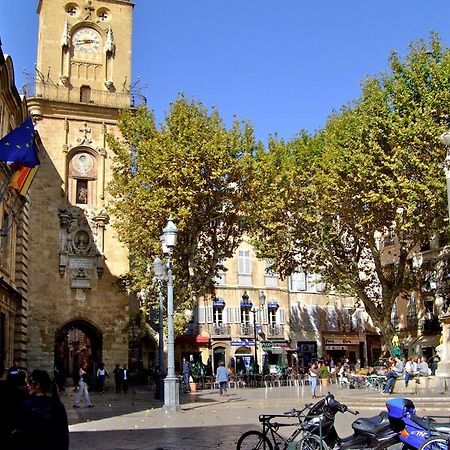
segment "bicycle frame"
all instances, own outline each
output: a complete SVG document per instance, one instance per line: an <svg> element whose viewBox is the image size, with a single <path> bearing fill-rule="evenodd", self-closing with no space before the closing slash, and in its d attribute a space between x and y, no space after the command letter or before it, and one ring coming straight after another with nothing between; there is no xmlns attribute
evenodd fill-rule
<svg viewBox="0 0 450 450"><path fill-rule="evenodd" d="M278 444L283 443L284 445L283 449L289 449L288 444L294 441L294 440L303 430L301 422L297 425L298 424L289 423L271 422L272 419L277 418L282 418L297 417L295 416L289 416L279 414L281 415L260 415L259 419L263 426L263 434L269 437L275 446L276 449L280 448ZM296 428L291 435L285 438L277 431L283 427L291 427L296 425Z"/></svg>

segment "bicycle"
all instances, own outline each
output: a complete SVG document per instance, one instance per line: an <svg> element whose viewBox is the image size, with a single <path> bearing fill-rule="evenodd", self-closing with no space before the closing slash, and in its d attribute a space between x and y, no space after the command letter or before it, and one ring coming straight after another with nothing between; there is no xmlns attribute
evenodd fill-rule
<svg viewBox="0 0 450 450"><path fill-rule="evenodd" d="M302 423L305 417L305 411L311 408L314 404L307 404L303 409L299 410L294 409L283 414L263 414L258 416L263 428L262 432L258 430L251 430L246 432L241 435L237 443L236 450L293 450L297 449L297 445L295 439L303 432ZM291 422L284 422L272 421L277 418L297 418L299 424L289 437L285 438L280 434L278 430L283 427L291 427L296 425Z"/></svg>

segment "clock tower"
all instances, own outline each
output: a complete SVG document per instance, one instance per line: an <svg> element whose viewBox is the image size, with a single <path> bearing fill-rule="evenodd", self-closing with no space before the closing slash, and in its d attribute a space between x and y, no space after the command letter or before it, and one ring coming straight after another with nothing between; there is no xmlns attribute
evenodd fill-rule
<svg viewBox="0 0 450 450"><path fill-rule="evenodd" d="M138 96L130 94L132 13L133 3L126 0L40 0L38 5L39 25L36 82L26 90L29 110L34 119L45 150L40 156L41 166L30 190L30 227L32 234L29 244L30 259L28 305L28 369L57 367L68 377L86 360L94 370L102 360L107 367L128 362L128 326L130 313L137 304L118 288L118 278L128 271L128 255L113 227L114 217L110 217L106 209L108 198L107 186L112 174L112 153L108 146L107 134L118 135L117 125L119 110L137 106Z"/></svg>

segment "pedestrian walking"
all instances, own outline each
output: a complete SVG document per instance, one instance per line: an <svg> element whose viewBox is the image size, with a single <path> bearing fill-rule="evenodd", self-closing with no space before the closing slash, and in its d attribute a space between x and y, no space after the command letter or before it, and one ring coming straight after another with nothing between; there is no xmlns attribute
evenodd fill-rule
<svg viewBox="0 0 450 450"><path fill-rule="evenodd" d="M87 372L88 368L87 363L83 363L79 370L79 376L78 389L75 400L73 404L73 408L79 408L79 403L83 394L88 407L92 407L94 406L91 402L88 389L89 387L87 381L87 376L88 378Z"/></svg>
<svg viewBox="0 0 450 450"><path fill-rule="evenodd" d="M122 374L122 384L123 392L126 393L127 393L129 384L129 371L126 364L123 365Z"/></svg>
<svg viewBox="0 0 450 450"><path fill-rule="evenodd" d="M312 398L316 398L316 390L317 384L318 370L317 365L314 363L310 366L309 371L309 375L311 388Z"/></svg>
<svg viewBox="0 0 450 450"><path fill-rule="evenodd" d="M183 387L184 392L186 393L190 391L189 381L190 377L190 363L185 359L187 358L183 358L182 367Z"/></svg>
<svg viewBox="0 0 450 450"><path fill-rule="evenodd" d="M115 368L113 371L114 378L115 384L115 391L116 393L120 393L122 389L123 379L123 369L121 369L119 364L116 364Z"/></svg>
<svg viewBox="0 0 450 450"><path fill-rule="evenodd" d="M31 375L28 381L28 387L30 398L21 403L15 428L12 435L13 448L23 450L68 450L69 446L69 433L67 417L65 408L59 398L57 387L51 380L48 372L41 370L34 370Z"/></svg>
<svg viewBox="0 0 450 450"><path fill-rule="evenodd" d="M105 363L101 362L98 369L97 370L97 382L98 390L102 393L104 393L105 384L106 382L106 378L109 378L109 375L105 367Z"/></svg>
<svg viewBox="0 0 450 450"><path fill-rule="evenodd" d="M228 371L225 367L223 361L220 361L217 369L216 376L216 380L219 384L220 395L224 395L227 390L228 380Z"/></svg>

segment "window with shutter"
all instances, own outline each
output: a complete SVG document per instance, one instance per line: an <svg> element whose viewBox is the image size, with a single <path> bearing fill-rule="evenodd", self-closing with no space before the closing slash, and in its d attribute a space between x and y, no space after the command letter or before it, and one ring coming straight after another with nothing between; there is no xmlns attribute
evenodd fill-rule
<svg viewBox="0 0 450 450"><path fill-rule="evenodd" d="M265 263L265 273L264 277L265 281L265 286L268 287L278 287L279 281L278 276L271 268L273 264L273 260L266 260Z"/></svg>
<svg viewBox="0 0 450 450"><path fill-rule="evenodd" d="M239 307L235 307L234 310L234 323L241 323L240 309Z"/></svg>
<svg viewBox="0 0 450 450"><path fill-rule="evenodd" d="M223 309L222 318L223 323L229 323L231 318L231 308L227 307Z"/></svg>
<svg viewBox="0 0 450 450"><path fill-rule="evenodd" d="M198 323L205 323L205 308L201 306L198 306L197 309L197 319Z"/></svg>
<svg viewBox="0 0 450 450"><path fill-rule="evenodd" d="M285 323L285 312L284 308L279 308L278 312L279 314L279 324L284 325Z"/></svg>
<svg viewBox="0 0 450 450"><path fill-rule="evenodd" d="M290 278L291 290L296 292L299 291L306 291L307 287L306 279L306 275L304 271L299 271L301 272L293 273Z"/></svg>
<svg viewBox="0 0 450 450"><path fill-rule="evenodd" d="M292 330L296 330L296 331L300 330L301 319L300 318L300 310L297 304L290 307L290 314L289 319Z"/></svg>
<svg viewBox="0 0 450 450"><path fill-rule="evenodd" d="M252 286L252 276L251 267L250 250L238 250L238 281L239 285L244 286Z"/></svg>
<svg viewBox="0 0 450 450"><path fill-rule="evenodd" d="M207 306L206 309L206 322L209 323L213 323L213 307L211 306Z"/></svg>
<svg viewBox="0 0 450 450"><path fill-rule="evenodd" d="M269 312L267 307L264 307L262 311L263 315L263 324L267 325L268 323L269 325Z"/></svg>

